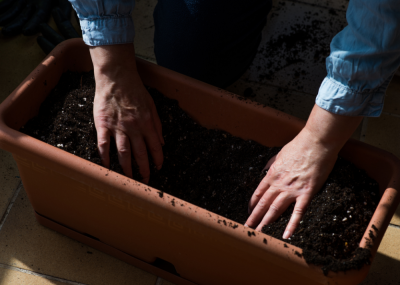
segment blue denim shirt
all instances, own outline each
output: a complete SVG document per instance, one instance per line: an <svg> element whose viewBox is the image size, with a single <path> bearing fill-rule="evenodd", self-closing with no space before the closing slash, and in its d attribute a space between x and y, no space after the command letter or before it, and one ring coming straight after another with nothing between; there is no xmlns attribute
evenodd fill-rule
<svg viewBox="0 0 400 285"><path fill-rule="evenodd" d="M383 108L384 98L386 89L394 73L400 65L400 4L398 0L350 0L346 17L349 25L334 37L331 43L331 54L326 60L327 75L320 87L315 104L328 111L336 114L352 116L370 116L375 117L380 116ZM134 29L131 14L135 4L134 0L78 0L69 0L78 14L85 43L91 46L132 43L134 38Z"/></svg>
<svg viewBox="0 0 400 285"><path fill-rule="evenodd" d="M86 44L92 46L132 43L135 35L133 21L131 15L135 4L134 0L69 0L77 13L80 20L80 24L82 32L83 39Z"/></svg>

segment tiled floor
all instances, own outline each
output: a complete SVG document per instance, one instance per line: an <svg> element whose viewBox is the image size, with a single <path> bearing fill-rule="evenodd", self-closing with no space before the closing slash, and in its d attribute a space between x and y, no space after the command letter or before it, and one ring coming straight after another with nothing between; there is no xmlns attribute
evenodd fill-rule
<svg viewBox="0 0 400 285"><path fill-rule="evenodd" d="M20 180L18 170L10 154L0 150L0 284L145 284L166 285L171 283L138 269L41 226L35 222L32 209ZM261 51L247 72L227 90L242 95L244 90L251 87L256 94L255 100L306 120L314 103L318 87L325 74L325 63L315 56L315 46L310 45L310 49L303 49L298 56L305 60L288 66L276 66L273 58L264 58ZM294 32L289 27L297 24L307 28L314 19L322 23L315 31L317 40L320 45L328 45L331 37L345 24L345 10L349 0L295 0L282 2L274 1L274 7L267 26L264 30L260 51L267 47L279 35L287 36ZM5 39L0 36L0 102L4 100L45 56L37 45L34 37L17 36L11 39ZM394 78L388 89L383 116L379 118L365 119L352 137L385 149L400 157L400 134L400 78ZM362 284L400 284L400 210L398 209L385 235L368 276ZM134 15L136 30L135 46L137 55L154 62L153 41L154 26L152 12L157 0L137 1ZM274 70L274 76L268 78L261 76ZM303 85L291 84L297 80ZM300 76L296 75L296 70L300 72Z"/></svg>

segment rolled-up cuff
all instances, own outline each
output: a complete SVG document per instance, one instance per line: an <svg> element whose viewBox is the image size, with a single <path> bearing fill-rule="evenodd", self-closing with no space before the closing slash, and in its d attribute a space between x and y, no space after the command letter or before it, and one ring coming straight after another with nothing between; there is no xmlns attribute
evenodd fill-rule
<svg viewBox="0 0 400 285"><path fill-rule="evenodd" d="M80 23L84 42L88 45L93 46L120 44L133 43L135 33L134 29L134 25L131 16L123 17L102 18L90 20L80 20Z"/></svg>
<svg viewBox="0 0 400 285"><path fill-rule="evenodd" d="M383 111L385 92L393 76L390 76L384 83L377 88L373 90L358 91L350 89L350 88L331 78L326 77L320 87L316 100L316 104L320 107L334 114L350 116L356 116L379 117Z"/></svg>

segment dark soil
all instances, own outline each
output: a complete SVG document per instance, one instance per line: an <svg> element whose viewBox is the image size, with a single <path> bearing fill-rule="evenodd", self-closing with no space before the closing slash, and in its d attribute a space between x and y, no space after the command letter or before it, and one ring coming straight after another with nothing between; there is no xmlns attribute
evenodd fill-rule
<svg viewBox="0 0 400 285"><path fill-rule="evenodd" d="M148 89L154 100L162 123L165 142L163 149L165 159L162 169L158 172L152 164L149 186L159 189L159 197L163 198L164 192L189 202L242 224L248 219L248 201L265 174L262 170L270 158L279 152L279 148L268 148L250 140L243 140L223 131L206 129L198 124L179 108L177 101L166 98L156 90ZM378 184L346 160L339 158L332 173L323 188L315 197L308 208L303 220L296 232L287 243L295 245L303 249L303 256L307 262L322 265L325 273L329 270L337 271L358 268L369 262L370 250L357 248L379 200ZM38 116L28 122L21 131L45 142L95 163L101 164L96 145L96 132L93 121L93 104L95 85L93 73L77 73L67 72L61 78L59 83L43 103ZM263 232L280 239L290 217L294 204L274 223L263 228ZM122 174L117 157L115 143L111 148L111 169ZM236 229L237 225L222 219L218 222ZM142 179L134 165L134 180ZM171 204L176 207L183 207L174 199ZM248 231L250 238L255 235L254 231ZM301 257L301 253L295 252L297 256ZM247 92L252 95L252 89ZM262 240L267 245L267 239Z"/></svg>

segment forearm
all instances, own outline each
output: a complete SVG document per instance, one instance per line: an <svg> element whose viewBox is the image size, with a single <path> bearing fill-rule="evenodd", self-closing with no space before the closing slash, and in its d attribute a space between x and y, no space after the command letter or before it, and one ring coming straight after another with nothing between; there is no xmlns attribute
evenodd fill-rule
<svg viewBox="0 0 400 285"><path fill-rule="evenodd" d="M299 135L302 136L307 136L310 144L314 143L325 147L327 151L338 153L343 146L353 133L361 122L363 117L359 116L344 116L331 113L323 109L316 105L315 104L305 127Z"/></svg>

